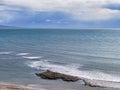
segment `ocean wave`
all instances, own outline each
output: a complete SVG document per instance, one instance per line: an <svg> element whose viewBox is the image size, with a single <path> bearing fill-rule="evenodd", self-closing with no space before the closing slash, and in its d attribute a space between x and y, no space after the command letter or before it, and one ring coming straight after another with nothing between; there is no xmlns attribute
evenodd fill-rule
<svg viewBox="0 0 120 90"><path fill-rule="evenodd" d="M45 60L43 61L30 61L26 63L28 66L36 69L47 70L49 70L47 69L55 71L64 72L65 70L69 70L69 72L71 68L77 69L80 67L78 66L75 64L76 65L73 64L69 65L69 68L67 64L66 66L61 65L53 64L48 61L49 60Z"/></svg>
<svg viewBox="0 0 120 90"><path fill-rule="evenodd" d="M11 54L12 52L13 51L9 51L7 52L0 52L1 56L3 54Z"/></svg>
<svg viewBox="0 0 120 90"><path fill-rule="evenodd" d="M23 56L23 58L28 59L41 59L43 57L41 56Z"/></svg>
<svg viewBox="0 0 120 90"><path fill-rule="evenodd" d="M19 53L15 55L21 56L24 56L30 54L28 53Z"/></svg>
<svg viewBox="0 0 120 90"><path fill-rule="evenodd" d="M120 88L120 77L118 76L108 74L98 71L87 71L79 70L80 66L81 65L68 64L70 65L61 65L53 64L49 62L45 61L33 61L25 63L30 67L33 68L40 70L38 69L43 70L50 70L52 71L61 73L69 75L76 76L83 79L84 80L89 83L93 85L95 85L103 87L109 87Z"/></svg>
<svg viewBox="0 0 120 90"><path fill-rule="evenodd" d="M115 88L119 88L120 90L120 82L106 81L101 80L87 79L83 79L87 84L94 87L95 86L100 87L104 87Z"/></svg>

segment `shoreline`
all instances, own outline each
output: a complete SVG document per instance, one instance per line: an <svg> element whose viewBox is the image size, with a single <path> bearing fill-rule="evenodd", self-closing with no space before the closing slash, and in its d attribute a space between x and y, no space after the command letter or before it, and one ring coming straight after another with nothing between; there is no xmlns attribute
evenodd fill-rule
<svg viewBox="0 0 120 90"><path fill-rule="evenodd" d="M79 84L75 84L61 81L59 82L52 82L40 84L31 84L25 85L15 84L3 82L0 82L0 90L120 90L120 89L110 88L106 88L96 87L92 87L86 86Z"/></svg>
<svg viewBox="0 0 120 90"><path fill-rule="evenodd" d="M25 85L14 84L12 83L0 82L0 90L38 90L33 88L33 87Z"/></svg>
<svg viewBox="0 0 120 90"><path fill-rule="evenodd" d="M35 73L37 76L43 78L41 79L45 81L42 82L42 81L39 83L34 83L30 84L30 82L26 84L24 83L20 83L8 82L0 81L0 90L120 90L120 88L108 87L103 87L99 85L95 85L92 83L84 79L82 79L78 77L73 76L64 74L51 71L47 70L46 72L39 73ZM106 83L101 83L104 84ZM83 83L84 81L84 85Z"/></svg>
<svg viewBox="0 0 120 90"><path fill-rule="evenodd" d="M67 82L79 82L79 84L86 86L92 87L107 88L119 88L120 89L119 85L120 83L118 82L107 81L99 80L93 80L95 79L91 80L86 78L82 78L72 75L65 74L63 73L55 72L50 70L46 70L45 72L40 73L36 73L36 77L37 76L43 79L50 80L61 80Z"/></svg>

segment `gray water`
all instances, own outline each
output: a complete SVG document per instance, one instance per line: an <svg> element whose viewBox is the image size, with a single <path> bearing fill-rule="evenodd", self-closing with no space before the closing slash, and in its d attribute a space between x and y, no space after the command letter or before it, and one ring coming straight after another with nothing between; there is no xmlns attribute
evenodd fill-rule
<svg viewBox="0 0 120 90"><path fill-rule="evenodd" d="M59 72L76 76L84 78L85 78L92 81L90 82L98 81L94 84L101 82L101 80L103 84L104 80L107 85L109 82L113 82L112 85L118 87L120 86L119 81L120 83L120 30L106 30L102 29L96 30L89 29L73 30L63 30L41 29L11 29L5 30L1 29L0 32L0 81L14 82L21 83L38 83L43 81L36 77L34 73L43 71L48 69L50 70Z"/></svg>

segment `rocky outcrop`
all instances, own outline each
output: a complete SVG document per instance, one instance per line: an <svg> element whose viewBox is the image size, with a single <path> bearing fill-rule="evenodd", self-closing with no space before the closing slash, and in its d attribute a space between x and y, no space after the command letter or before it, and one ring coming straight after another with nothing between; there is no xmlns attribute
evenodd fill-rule
<svg viewBox="0 0 120 90"><path fill-rule="evenodd" d="M85 86L96 87L100 87L102 86L98 85L92 83L88 80L84 78L81 78L73 76L60 73L51 71L49 70L46 71L41 73L36 73L37 76L43 78L41 79L46 79L53 80L62 79L64 81L70 82L74 82L80 80L82 80Z"/></svg>
<svg viewBox="0 0 120 90"><path fill-rule="evenodd" d="M63 81L74 82L79 80L79 78L74 76L67 75L55 72L48 70L46 72L40 73L36 73L36 75L44 79L52 79L50 80L62 79Z"/></svg>
<svg viewBox="0 0 120 90"><path fill-rule="evenodd" d="M82 80L84 81L84 84L85 86L96 87L104 88L105 87L101 85L96 83L91 82L87 79Z"/></svg>

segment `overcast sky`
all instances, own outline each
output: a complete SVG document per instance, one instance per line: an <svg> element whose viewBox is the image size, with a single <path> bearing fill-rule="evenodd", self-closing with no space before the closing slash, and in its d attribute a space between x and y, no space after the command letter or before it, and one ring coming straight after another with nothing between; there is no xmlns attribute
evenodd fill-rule
<svg viewBox="0 0 120 90"><path fill-rule="evenodd" d="M14 26L33 27L60 27L79 28L120 28L120 0L0 0L0 25L10 25Z"/></svg>

